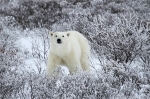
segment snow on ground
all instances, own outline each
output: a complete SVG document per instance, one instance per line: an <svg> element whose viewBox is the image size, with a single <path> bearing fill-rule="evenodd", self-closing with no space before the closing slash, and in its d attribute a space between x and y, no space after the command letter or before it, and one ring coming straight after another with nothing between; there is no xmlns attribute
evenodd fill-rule
<svg viewBox="0 0 150 99"><path fill-rule="evenodd" d="M95 55L92 55L90 59L90 64L92 72L93 73L97 73L97 71L100 72L102 71L102 65L99 60Z"/></svg>
<svg viewBox="0 0 150 99"><path fill-rule="evenodd" d="M19 41L21 46L23 47L22 50L24 49L25 51L25 49L30 52L32 52L32 41L31 37L28 37L24 38L20 38L20 40Z"/></svg>
<svg viewBox="0 0 150 99"><path fill-rule="evenodd" d="M33 45L33 41L37 39L38 38L26 37L22 37L22 39L21 37L19 41L18 41L21 47L22 47L21 50L26 53L27 57L24 62L25 62L25 68L24 66L25 69L30 71L39 72L39 68L40 69L44 70L45 69L45 65L43 61L42 63L39 59L32 57Z"/></svg>

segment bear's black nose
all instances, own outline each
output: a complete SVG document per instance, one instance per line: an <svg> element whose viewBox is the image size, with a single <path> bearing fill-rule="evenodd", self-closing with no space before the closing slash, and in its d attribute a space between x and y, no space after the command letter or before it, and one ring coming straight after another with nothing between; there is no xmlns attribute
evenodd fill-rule
<svg viewBox="0 0 150 99"><path fill-rule="evenodd" d="M57 39L57 43L62 43L61 39Z"/></svg>

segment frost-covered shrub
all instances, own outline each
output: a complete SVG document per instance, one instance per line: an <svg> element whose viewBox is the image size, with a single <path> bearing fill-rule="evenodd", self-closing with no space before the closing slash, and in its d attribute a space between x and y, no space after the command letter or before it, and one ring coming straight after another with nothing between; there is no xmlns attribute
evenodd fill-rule
<svg viewBox="0 0 150 99"><path fill-rule="evenodd" d="M59 4L58 5L56 1L40 2L36 2L31 0L27 1L29 0L25 1L20 1L19 4L19 8L15 8L9 9L6 8L4 11L4 15L14 16L13 17L15 18L16 22L20 24L24 29L27 28L41 27L45 27L50 28L50 26L49 25L54 23L58 21L59 21L60 17L62 17L61 12L60 13L61 9L61 8Z"/></svg>
<svg viewBox="0 0 150 99"><path fill-rule="evenodd" d="M8 29L3 25L2 27L3 29L4 30L0 31L0 62L0 93L0 98L3 99L15 97L15 95L14 93L18 92L20 89L21 84L22 86L23 80L22 82L23 76L18 75L18 68L19 68L24 65L23 60L24 58L20 49L16 42L18 38L17 37L16 33L14 33Z"/></svg>
<svg viewBox="0 0 150 99"><path fill-rule="evenodd" d="M111 57L116 61L120 62L124 62L123 61L127 63L128 62L134 60L134 58L138 56L142 53L143 53L144 48L145 44L146 43L148 39L147 36L147 32L143 30L144 25L142 24L142 20L139 20L138 17L134 16L133 15L132 19L128 18L128 16L124 17L124 15L121 15L121 17L117 17L116 19L112 19L114 25L110 26L110 28L107 28L107 30L99 34L98 34L100 38L94 38L98 41L97 43L101 46L105 46L107 51L106 50L106 57L108 53L108 60L110 56Z"/></svg>
<svg viewBox="0 0 150 99"><path fill-rule="evenodd" d="M72 76L70 75L65 77L61 77L57 79L51 78L44 74L37 74L33 72L28 73L24 73L25 76L19 75L14 77L16 80L13 81L13 83L8 83L10 84L9 89L8 91L1 90L1 95L3 99L14 98L40 98L49 98L53 99L60 98L81 99L81 98L96 99L110 99L114 98L119 99L120 97L132 99L133 98L144 97L148 98L150 94L149 93L148 91L150 86L145 82L143 82L141 78L136 74L132 74L129 72L124 72L115 70L110 76L108 72L107 76L105 73L98 73L96 74L98 77L95 76L95 74L81 73L76 73L78 74ZM19 81L17 81L17 77L21 77ZM6 88L6 87L7 86L3 87Z"/></svg>

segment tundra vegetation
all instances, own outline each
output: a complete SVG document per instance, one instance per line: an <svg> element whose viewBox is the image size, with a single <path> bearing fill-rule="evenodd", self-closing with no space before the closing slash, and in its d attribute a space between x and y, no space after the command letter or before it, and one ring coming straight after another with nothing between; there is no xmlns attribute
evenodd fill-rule
<svg viewBox="0 0 150 99"><path fill-rule="evenodd" d="M3 99L121 99L150 99L150 16L150 0L37 0L0 0L0 98ZM60 73L60 77L56 79L45 74L45 69L47 61L48 50L50 46L48 32L51 31L66 31L68 30L76 30L83 34L90 42L92 55L98 59L99 64L93 64L93 60L91 60L91 66L93 69L93 73L80 72L73 75L65 75L63 70L59 69ZM101 70L94 68L97 66L101 67Z"/></svg>

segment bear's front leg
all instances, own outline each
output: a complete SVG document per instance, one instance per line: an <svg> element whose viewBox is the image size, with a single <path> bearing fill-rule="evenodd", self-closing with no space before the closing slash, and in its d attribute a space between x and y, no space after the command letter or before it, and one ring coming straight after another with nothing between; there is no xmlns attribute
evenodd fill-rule
<svg viewBox="0 0 150 99"><path fill-rule="evenodd" d="M52 75L56 76L57 74L58 73L54 74L54 72L59 64L60 64L60 58L57 56L51 53L50 53L48 58L47 69L47 73L52 76Z"/></svg>
<svg viewBox="0 0 150 99"><path fill-rule="evenodd" d="M76 71L81 71L82 69L80 61L78 57L77 56L73 56L73 57L65 59L66 61L65 62L71 74L78 72Z"/></svg>

